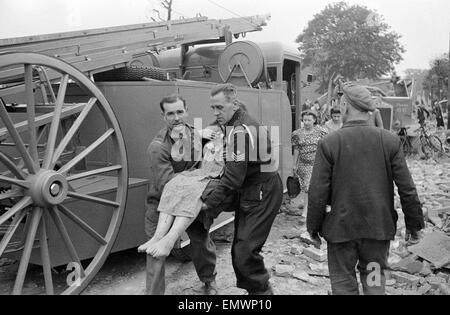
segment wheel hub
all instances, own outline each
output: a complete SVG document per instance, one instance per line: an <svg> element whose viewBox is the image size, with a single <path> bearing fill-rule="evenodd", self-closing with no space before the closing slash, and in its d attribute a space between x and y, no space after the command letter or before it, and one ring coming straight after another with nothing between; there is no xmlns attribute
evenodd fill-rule
<svg viewBox="0 0 450 315"><path fill-rule="evenodd" d="M30 176L31 182L30 194L33 199L34 203L38 206L44 207L51 205L56 205L62 203L66 199L68 191L68 185L67 181L64 176L54 171L46 170L47 171L42 171L35 175Z"/></svg>

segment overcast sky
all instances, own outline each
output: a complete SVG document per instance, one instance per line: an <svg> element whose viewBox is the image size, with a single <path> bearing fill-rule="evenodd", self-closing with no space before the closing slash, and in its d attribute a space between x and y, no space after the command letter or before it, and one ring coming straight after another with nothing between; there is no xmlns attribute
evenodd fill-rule
<svg viewBox="0 0 450 315"><path fill-rule="evenodd" d="M0 0L0 38L5 38L95 28L106 26L121 25L148 22L150 17L155 15L152 10L158 7L159 0ZM450 17L450 0L347 0L348 3L366 5L369 9L376 10L393 29L402 36L401 41L407 51L403 56L405 60L396 68L400 72L408 68L428 68L432 59L449 51ZM246 39L257 41L279 41L293 45L296 37L306 26L308 22L328 4L337 1L322 0L174 0L174 14L177 19L180 15L192 17L199 13L210 18L227 18L271 13L272 18L262 32L248 34Z"/></svg>

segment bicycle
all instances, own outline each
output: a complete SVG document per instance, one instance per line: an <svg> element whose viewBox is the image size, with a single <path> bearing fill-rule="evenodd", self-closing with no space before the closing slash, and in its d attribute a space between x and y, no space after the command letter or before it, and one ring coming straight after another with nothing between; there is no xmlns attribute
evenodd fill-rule
<svg viewBox="0 0 450 315"><path fill-rule="evenodd" d="M431 157L435 154L438 154L438 158L446 154L444 147L441 140L435 135L430 135L425 125L426 124L421 124L420 128L415 131L419 131L419 138L421 146L421 150L427 159Z"/></svg>

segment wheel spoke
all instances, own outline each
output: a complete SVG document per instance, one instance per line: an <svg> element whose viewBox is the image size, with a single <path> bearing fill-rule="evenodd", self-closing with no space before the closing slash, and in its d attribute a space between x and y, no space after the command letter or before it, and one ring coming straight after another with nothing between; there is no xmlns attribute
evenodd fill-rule
<svg viewBox="0 0 450 315"><path fill-rule="evenodd" d="M97 241L102 245L107 245L107 241L91 227L85 222L64 206L62 205L58 205L58 209L68 218L75 223L93 238Z"/></svg>
<svg viewBox="0 0 450 315"><path fill-rule="evenodd" d="M11 172L13 174L18 178L21 179L25 179L25 176L21 170L16 166L14 162L12 162L10 158L7 157L4 153L0 152L0 162L4 164Z"/></svg>
<svg viewBox="0 0 450 315"><path fill-rule="evenodd" d="M43 76L46 81L46 83L50 92L50 94L52 98L53 103L56 103L56 97L52 87L52 85L50 81L46 71L44 67L40 67L40 69L42 72Z"/></svg>
<svg viewBox="0 0 450 315"><path fill-rule="evenodd" d="M112 166L98 169L73 175L68 177L67 180L68 182L76 180L83 178L89 177L95 175L101 174L122 169L122 166L120 165L114 165L116 166Z"/></svg>
<svg viewBox="0 0 450 315"><path fill-rule="evenodd" d="M20 222L23 220L27 213L27 211L23 211L23 212L16 214L11 224L3 237L3 238L0 243L0 257L2 256L7 247L7 246L12 238L18 227Z"/></svg>
<svg viewBox="0 0 450 315"><path fill-rule="evenodd" d="M88 201L100 204L107 206L119 207L120 205L119 203L105 199L92 196L83 194L81 194L69 191L67 195L70 197L81 200Z"/></svg>
<svg viewBox="0 0 450 315"><path fill-rule="evenodd" d="M17 179L4 176L0 175L0 182L5 182L22 187L23 188L28 189L30 188L30 184L27 182L23 180L19 180Z"/></svg>
<svg viewBox="0 0 450 315"><path fill-rule="evenodd" d="M79 128L97 100L96 98L91 98L87 104L74 122L73 124L55 151L54 155L52 159L52 162L50 166L54 166L59 158L66 148L70 141L78 130Z"/></svg>
<svg viewBox="0 0 450 315"><path fill-rule="evenodd" d="M37 141L35 121L35 101L33 87L33 67L29 64L25 64L25 84L26 88L25 95L26 93L27 110L28 126L29 140L29 144L28 148L32 158L34 162L35 168L38 169L38 164L39 164L38 160Z"/></svg>
<svg viewBox="0 0 450 315"><path fill-rule="evenodd" d="M0 226L4 224L4 223L15 215L26 207L32 204L32 202L31 197L27 196L25 197L24 197L9 210L2 216L0 218Z"/></svg>
<svg viewBox="0 0 450 315"><path fill-rule="evenodd" d="M23 193L19 190L12 189L14 190L10 190L3 193L0 193L0 201L7 199L15 198L23 196Z"/></svg>
<svg viewBox="0 0 450 315"><path fill-rule="evenodd" d="M83 151L77 156L65 165L59 170L60 173L65 174L72 168L81 161L92 152L105 141L115 132L113 128L112 128L107 131L99 138L87 148Z"/></svg>
<svg viewBox="0 0 450 315"><path fill-rule="evenodd" d="M55 147L57 135L60 123L61 114L64 102L67 87L69 76L66 74L62 77L55 106L55 110L53 114L53 119L52 121L48 138L47 147L44 160L43 168L49 168L51 162Z"/></svg>
<svg viewBox="0 0 450 315"><path fill-rule="evenodd" d="M54 207L50 208L49 207L49 212L60 234L61 235L69 254L72 260L72 262L77 263L80 267L81 272L81 276L84 277L84 270L82 266L81 262L74 246L72 242L65 226L58 212L58 210L55 205Z"/></svg>
<svg viewBox="0 0 450 315"><path fill-rule="evenodd" d="M44 135L49 125L47 124L48 125L41 126L39 134L37 139L38 145Z"/></svg>
<svg viewBox="0 0 450 315"><path fill-rule="evenodd" d="M31 174L35 174L36 170L34 162L32 158L26 148L24 143L21 138L12 121L4 106L0 106L0 115L10 135L14 141L18 150L22 157L28 169Z"/></svg>
<svg viewBox="0 0 450 315"><path fill-rule="evenodd" d="M43 270L45 283L46 293L49 295L54 295L54 290L52 277L51 270L51 264L48 245L46 228L45 217L41 220L40 231L40 237L39 235L41 257L43 265Z"/></svg>
<svg viewBox="0 0 450 315"><path fill-rule="evenodd" d="M16 279L13 290L13 295L17 295L21 294L30 258L39 223L42 217L42 209L38 208L33 209L32 221L26 239L25 245L23 250L21 259Z"/></svg>

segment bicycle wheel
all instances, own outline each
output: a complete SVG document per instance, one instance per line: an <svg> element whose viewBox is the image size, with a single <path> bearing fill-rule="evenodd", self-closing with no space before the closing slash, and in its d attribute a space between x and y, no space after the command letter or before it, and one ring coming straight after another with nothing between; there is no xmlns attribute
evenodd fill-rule
<svg viewBox="0 0 450 315"><path fill-rule="evenodd" d="M424 154L427 159L431 157L432 156L434 151L430 144L428 140L425 136L421 136L420 139L420 144L422 153Z"/></svg>
<svg viewBox="0 0 450 315"><path fill-rule="evenodd" d="M442 142L441 141L437 136L433 135L428 138L428 142L433 151L440 154L444 154L445 153Z"/></svg>

